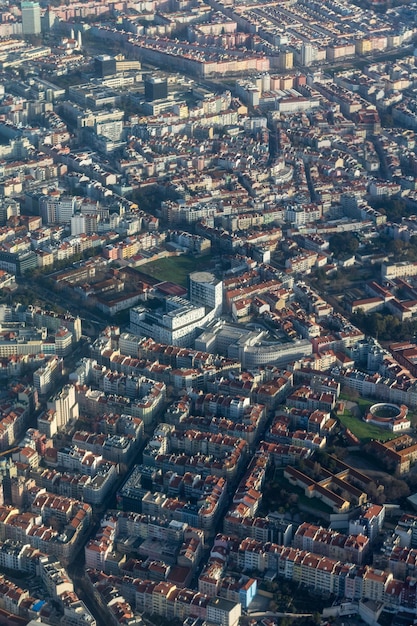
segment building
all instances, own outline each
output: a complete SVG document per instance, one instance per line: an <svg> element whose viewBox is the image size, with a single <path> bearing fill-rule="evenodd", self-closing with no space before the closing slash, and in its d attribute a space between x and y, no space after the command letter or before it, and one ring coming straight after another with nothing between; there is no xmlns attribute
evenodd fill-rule
<svg viewBox="0 0 417 626"><path fill-rule="evenodd" d="M48 410L52 410L55 411L57 422L57 428L59 429L63 427L72 420L78 418L78 404L76 400L74 386L70 385L65 385L62 389L47 405Z"/></svg>
<svg viewBox="0 0 417 626"><path fill-rule="evenodd" d="M81 319L78 317L74 317L68 314L62 315L49 311L34 307L30 305L27 310L25 316L27 322L32 325L40 328L44 327L51 331L57 331L62 327L68 328L73 335L74 341L78 341L80 339L82 332Z"/></svg>
<svg viewBox="0 0 417 626"><path fill-rule="evenodd" d="M199 304L215 310L220 313L222 309L223 295L223 285L222 281L216 278L213 273L202 271L198 271L190 274L189 277L189 293L190 301L194 304Z"/></svg>
<svg viewBox="0 0 417 626"><path fill-rule="evenodd" d="M317 53L312 44L308 43L304 43L301 47L300 54L300 64L303 66L310 66L315 59L315 52Z"/></svg>
<svg viewBox="0 0 417 626"><path fill-rule="evenodd" d="M413 444L413 438L407 434L403 434L396 438L386 442L380 442L374 439L370 443L370 448L371 454L380 460L386 467L393 471L398 475L402 475L408 473L411 467L417 460L417 444Z"/></svg>
<svg viewBox="0 0 417 626"><path fill-rule="evenodd" d="M23 1L21 4L22 14L23 35L36 35L41 33L41 15L39 2Z"/></svg>
<svg viewBox="0 0 417 626"><path fill-rule="evenodd" d="M363 512L358 519L349 521L349 534L357 534L362 533L369 538L371 542L375 540L378 534L382 529L383 524L385 517L385 507L380 505L370 504Z"/></svg>
<svg viewBox="0 0 417 626"><path fill-rule="evenodd" d="M73 236L84 234L90 235L98 231L99 216L97 213L91 214L87 214L77 213L71 217L71 235L75 235Z"/></svg>
<svg viewBox="0 0 417 626"><path fill-rule="evenodd" d="M33 375L33 383L39 394L44 395L48 393L51 390L54 383L57 378L62 372L62 367L63 361L57 356L51 356L44 365L36 370Z"/></svg>
<svg viewBox="0 0 417 626"><path fill-rule="evenodd" d="M241 613L241 604L224 598L216 597L215 598L211 598L207 606L207 620L216 624L220 624L223 626L235 626L238 624Z"/></svg>
<svg viewBox="0 0 417 626"><path fill-rule="evenodd" d="M145 92L145 99L149 102L156 100L162 100L167 98L168 93L167 80L162 78L152 76L144 80Z"/></svg>
<svg viewBox="0 0 417 626"><path fill-rule="evenodd" d="M215 309L206 314L204 306L192 305L188 300L175 296L166 300L164 309L153 311L149 311L141 307L135 307L130 310L130 325L132 332L148 337L152 337L155 341L178 346L188 346L192 344L196 335L196 331L198 327L204 328L207 323L212 320L215 313Z"/></svg>
<svg viewBox="0 0 417 626"><path fill-rule="evenodd" d="M14 200L4 199L0 204L0 225L4 225L10 217L16 216L20 216L20 206L18 202Z"/></svg>
<svg viewBox="0 0 417 626"><path fill-rule="evenodd" d="M37 255L32 251L11 252L0 250L0 269L3 269L12 274L19 276L23 275L27 270L34 269L38 266L38 262Z"/></svg>
<svg viewBox="0 0 417 626"><path fill-rule="evenodd" d="M104 77L116 74L116 59L109 55L104 54L99 56L95 57L94 62L94 67L96 72L100 78L104 78Z"/></svg>
<svg viewBox="0 0 417 626"><path fill-rule="evenodd" d="M384 263L381 266L381 276L383 281L390 280L401 277L414 277L417 273L417 263L401 262L396 263L390 263L392 264Z"/></svg>
<svg viewBox="0 0 417 626"><path fill-rule="evenodd" d="M40 198L39 205L39 210L43 224L56 223L67 223L71 221L71 217L74 215L76 204L76 197L65 197L63 196L59 198L47 196Z"/></svg>

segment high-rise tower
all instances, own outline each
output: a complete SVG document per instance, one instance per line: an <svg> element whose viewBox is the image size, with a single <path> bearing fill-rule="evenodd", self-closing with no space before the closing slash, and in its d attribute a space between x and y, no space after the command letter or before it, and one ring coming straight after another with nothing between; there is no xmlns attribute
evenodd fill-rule
<svg viewBox="0 0 417 626"><path fill-rule="evenodd" d="M24 35L36 35L41 33L41 15L39 2L35 2L24 0L21 2L22 18L22 27Z"/></svg>

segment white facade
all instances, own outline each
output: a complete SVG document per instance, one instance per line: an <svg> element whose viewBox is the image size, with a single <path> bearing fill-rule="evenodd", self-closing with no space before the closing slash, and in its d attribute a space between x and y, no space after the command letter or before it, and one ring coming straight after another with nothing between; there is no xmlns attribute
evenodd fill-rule
<svg viewBox="0 0 417 626"><path fill-rule="evenodd" d="M167 308L166 312L157 311L153 312L149 312L141 307L136 307L130 310L130 323L132 332L143 336L152 337L155 341L179 346L190 347L195 339L196 329L204 326L215 317L216 313L215 308L206 314L204 306L194 306L187 301L181 298L176 297L167 299L166 304Z"/></svg>
<svg viewBox="0 0 417 626"><path fill-rule="evenodd" d="M223 296L223 283L210 272L198 271L200 272L194 272L189 275L189 294L191 302L195 304L200 304L215 310L220 313L222 308Z"/></svg>
<svg viewBox="0 0 417 626"><path fill-rule="evenodd" d="M75 387L72 385L65 385L59 394L57 394L53 400L47 404L47 408L56 411L57 425L58 429L65 426L70 420L78 418L78 404L75 397Z"/></svg>
<svg viewBox="0 0 417 626"><path fill-rule="evenodd" d="M23 35L36 35L41 33L41 15L39 2L22 1L21 6L22 11L22 15Z"/></svg>
<svg viewBox="0 0 417 626"><path fill-rule="evenodd" d="M218 597L216 597L211 599L207 607L207 621L212 622L215 624L221 624L221 626L236 626L241 615L241 604Z"/></svg>
<svg viewBox="0 0 417 626"><path fill-rule="evenodd" d="M84 215L80 214L76 214L71 217L71 235L77 236L76 235L84 234L86 231L86 220Z"/></svg>
<svg viewBox="0 0 417 626"><path fill-rule="evenodd" d="M54 223L69 223L75 211L76 205L76 197L68 197L54 198L47 196L40 199L39 204L40 215L41 215L43 224Z"/></svg>

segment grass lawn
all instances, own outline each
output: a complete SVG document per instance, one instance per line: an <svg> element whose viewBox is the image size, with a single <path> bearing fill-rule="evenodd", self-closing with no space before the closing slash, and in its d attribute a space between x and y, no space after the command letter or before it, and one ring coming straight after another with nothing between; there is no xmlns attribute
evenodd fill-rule
<svg viewBox="0 0 417 626"><path fill-rule="evenodd" d="M349 410L345 410L343 414L337 416L341 423L346 427L363 442L367 442L371 439L376 439L383 442L394 438L396 435L390 431L386 430L375 425L366 423L359 418L353 416Z"/></svg>
<svg viewBox="0 0 417 626"><path fill-rule="evenodd" d="M417 414L409 411L407 416L410 420L413 427L417 427Z"/></svg>
<svg viewBox="0 0 417 626"><path fill-rule="evenodd" d="M297 495L299 496L298 501L299 505L307 507L312 510L317 510L315 511L321 512L325 514L333 514L333 509L324 502L319 499L315 497L313 498L308 498L302 491ZM290 485L293 491L298 488L296 486Z"/></svg>
<svg viewBox="0 0 417 626"><path fill-rule="evenodd" d="M353 434L357 436L362 442L366 442L373 438L383 442L391 439L395 436L392 432L379 427L373 424L368 424L361 419L368 411L371 406L377 402L377 400L370 400L365 398L359 397L350 398L347 392L340 394L340 399L356 404L359 410L360 417L356 417L349 409L345 409L343 414L337 416L341 423L343 425L351 430Z"/></svg>
<svg viewBox="0 0 417 626"><path fill-rule="evenodd" d="M198 257L194 257L186 255L182 255L177 257L168 257L144 264L136 269L141 272L162 281L169 281L180 285L186 287L188 275L193 271L202 270L208 270L210 267L212 255L205 255Z"/></svg>
<svg viewBox="0 0 417 626"><path fill-rule="evenodd" d="M357 397L350 397L348 393L345 392L340 394L340 399L346 401L354 403L358 406L362 415L374 404L379 400L371 400L356 396Z"/></svg>
<svg viewBox="0 0 417 626"><path fill-rule="evenodd" d="M372 405L375 404L375 401L368 400L360 397L354 400L354 401L359 407L362 413L363 413L367 412Z"/></svg>

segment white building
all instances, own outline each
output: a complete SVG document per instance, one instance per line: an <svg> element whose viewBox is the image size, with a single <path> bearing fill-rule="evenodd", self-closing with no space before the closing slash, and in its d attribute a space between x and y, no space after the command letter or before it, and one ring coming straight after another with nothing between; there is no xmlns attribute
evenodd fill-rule
<svg viewBox="0 0 417 626"><path fill-rule="evenodd" d="M39 2L26 1L22 1L21 6L22 13L22 17L23 35L36 35L41 33L41 15Z"/></svg>
<svg viewBox="0 0 417 626"><path fill-rule="evenodd" d="M36 370L33 375L33 383L39 394L44 395L50 391L53 383L58 375L62 370L62 359L57 356L53 356L41 367Z"/></svg>
<svg viewBox="0 0 417 626"><path fill-rule="evenodd" d="M98 232L99 215L96 213L89 214L77 213L71 216L70 220L71 224L71 235L75 236L83 234L89 235Z"/></svg>
<svg viewBox="0 0 417 626"><path fill-rule="evenodd" d="M75 395L75 387L72 385L65 385L62 389L52 400L47 403L47 408L56 412L57 429L64 427L68 422L74 419L77 419L79 414L77 401Z"/></svg>
<svg viewBox="0 0 417 626"><path fill-rule="evenodd" d="M207 621L216 624L221 624L221 626L237 626L241 613L241 604L219 597L210 598L207 608Z"/></svg>
<svg viewBox="0 0 417 626"><path fill-rule="evenodd" d="M149 311L141 307L135 307L130 310L130 326L132 332L144 336L153 338L155 341L172 345L190 347L195 339L196 331L197 327L204 327L216 314L214 308L207 314L204 306L196 306L182 298L175 297L166 299L166 310Z"/></svg>
<svg viewBox="0 0 417 626"><path fill-rule="evenodd" d="M43 224L54 223L69 223L75 211L76 205L76 197L67 197L63 196L59 198L54 198L46 196L39 200L39 209Z"/></svg>
<svg viewBox="0 0 417 626"><path fill-rule="evenodd" d="M190 274L189 277L189 293L190 301L194 304L199 304L214 310L221 314L223 298L223 285L222 281L216 278L212 273L204 271L198 271Z"/></svg>

